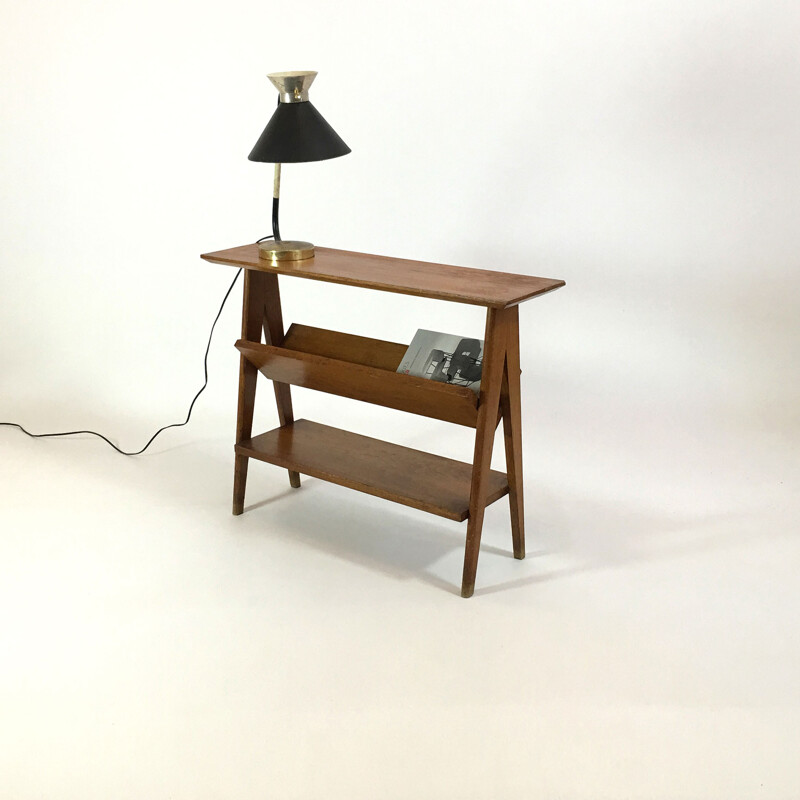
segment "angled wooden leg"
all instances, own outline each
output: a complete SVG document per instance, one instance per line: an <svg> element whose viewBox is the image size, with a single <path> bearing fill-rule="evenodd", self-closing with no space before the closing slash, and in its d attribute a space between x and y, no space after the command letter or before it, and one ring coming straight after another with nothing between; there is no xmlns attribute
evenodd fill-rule
<svg viewBox="0 0 800 800"><path fill-rule="evenodd" d="M256 342L261 342L261 332L264 316L265 293L266 283L264 279L267 274L245 268L243 296L242 338ZM236 434L236 443L251 437L258 370L241 355ZM236 454L235 461L233 499L233 515L240 515L243 511L249 458Z"/></svg>
<svg viewBox="0 0 800 800"><path fill-rule="evenodd" d="M473 465L469 512L461 595L466 598L473 595L486 501L487 484L490 468L494 437L498 420L499 404L505 357L506 330L508 326L509 310L489 308L487 313L480 394Z"/></svg>
<svg viewBox="0 0 800 800"><path fill-rule="evenodd" d="M266 343L273 346L282 346L284 339L284 332L278 280L278 275L273 273L266 273L266 293L264 309L264 331ZM280 426L283 427L294 422L290 386L284 383L273 382ZM300 488L300 476L298 472L288 470L290 486L294 488Z"/></svg>
<svg viewBox="0 0 800 800"><path fill-rule="evenodd" d="M509 499L514 557L522 560L525 556L525 541L524 518L521 415L520 370L518 316L518 308L514 307L510 310L510 322L507 332L506 355L500 402L503 422L507 474L509 486Z"/></svg>

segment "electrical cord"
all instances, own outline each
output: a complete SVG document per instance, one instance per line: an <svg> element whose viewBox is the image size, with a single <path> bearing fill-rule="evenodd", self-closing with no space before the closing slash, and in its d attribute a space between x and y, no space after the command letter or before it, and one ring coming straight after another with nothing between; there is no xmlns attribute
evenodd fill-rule
<svg viewBox="0 0 800 800"><path fill-rule="evenodd" d="M218 312L212 324L204 357L204 383L194 397L190 404L185 422L169 424L164 426L155 432L143 448L137 451L125 451L120 448L104 435L95 431L87 430L37 434L31 433L18 423L6 422L0 422L2 426L16 427L29 437L36 438L57 437L87 434L96 436L103 440L121 455L134 456L143 453L162 432L170 428L186 426L190 420L195 403L208 385L208 357L215 327L222 313L226 302L242 272L240 267L224 296ZM266 236L259 239L257 243L273 237Z"/></svg>

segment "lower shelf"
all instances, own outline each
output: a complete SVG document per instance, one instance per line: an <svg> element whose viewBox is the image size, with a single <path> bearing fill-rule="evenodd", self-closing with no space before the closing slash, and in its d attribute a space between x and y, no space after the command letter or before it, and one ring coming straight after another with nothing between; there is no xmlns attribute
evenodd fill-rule
<svg viewBox="0 0 800 800"><path fill-rule="evenodd" d="M254 458L291 470L458 521L468 519L472 465L302 419L239 443L235 446L236 454ZM488 482L487 505L506 495L509 490L506 474L491 470Z"/></svg>

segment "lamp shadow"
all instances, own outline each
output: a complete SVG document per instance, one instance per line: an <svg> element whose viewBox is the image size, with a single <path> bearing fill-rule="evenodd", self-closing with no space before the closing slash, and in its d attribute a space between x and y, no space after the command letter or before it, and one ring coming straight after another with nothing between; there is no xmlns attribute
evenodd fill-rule
<svg viewBox="0 0 800 800"><path fill-rule="evenodd" d="M586 501L579 504L571 494L568 506L570 515L553 522L553 508L558 498L537 505L544 517L551 516L540 537L529 529L529 538L543 545L528 552L526 560L513 560L507 510L502 500L490 519L488 512L480 558L501 556L525 574L490 586L480 586L481 572L479 563L477 596L519 590L545 582L644 563L672 560L731 547L761 537L761 532L741 523L747 519L741 514L694 515ZM286 502L291 495L301 499L297 490L289 489L253 504L246 509L255 512L269 505L266 533L281 535L328 554L400 580L419 580L451 594L460 595L461 560L465 543L466 526L442 518L431 523L428 515L412 510L405 511L382 500L362 495L356 503L350 494L336 487L327 491L319 481L304 477L300 491L314 495L296 503ZM441 575L437 567L456 570L451 581ZM559 556L559 565L547 568L548 556ZM508 548L498 546L493 542L503 536L508 537ZM529 516L529 527L537 525ZM563 565L565 557L574 563Z"/></svg>
<svg viewBox="0 0 800 800"><path fill-rule="evenodd" d="M252 504L244 510L256 512L269 505L269 515L265 520L264 535L280 535L330 555L401 580L418 579L453 593L460 593L460 586L444 581L430 570L433 565L454 555L460 559L464 547L466 531L465 525L442 518L432 522L429 515L423 512L396 506L381 499L359 493L359 501L354 501L352 491L337 487L328 488L323 482L303 476L301 489L288 489ZM481 551L512 559L510 532L508 549L488 544ZM290 496L297 498L301 502L288 502Z"/></svg>
<svg viewBox="0 0 800 800"><path fill-rule="evenodd" d="M643 564L673 561L743 546L764 539L763 514L737 512L718 514L692 514L643 508L635 509L585 500L577 503L573 497L570 501L570 521L563 520L559 529L561 541L551 552L561 555L559 565L548 568L539 564L535 573L475 589L475 595L486 595L525 588L533 585L576 577L585 574L624 569ZM574 563L563 564L565 556Z"/></svg>
<svg viewBox="0 0 800 800"><path fill-rule="evenodd" d="M519 577L482 587L480 562L475 596L522 590L535 585L610 570L622 570L635 565L671 561L737 547L764 538L759 513L696 514L646 507L639 508L590 500L577 501L573 494L561 505L559 496L537 497L541 530L536 533L536 522L528 515L529 539L542 545L528 552L526 560L513 560L507 509L502 500L487 518L480 558L503 557ZM418 580L451 594L460 595L461 562L467 527L442 518L432 522L421 512L405 511L382 500L361 495L358 503L342 490L322 491L321 482L304 477L301 491L314 494L300 503L284 502L298 490L287 490L248 507L254 511L269 505L269 536L276 533L328 554L400 580ZM500 537L508 537L508 548L494 544ZM442 576L441 570L454 571L452 581ZM558 563L548 567L548 558L558 556ZM569 514L559 514L557 508L569 508Z"/></svg>
<svg viewBox="0 0 800 800"><path fill-rule="evenodd" d="M574 491L545 490L539 485L530 497L527 517L529 557L521 561L513 559L507 501L501 500L487 509L475 595L482 595L521 590L538 584L600 571L625 569L638 564L678 560L690 556L718 551L785 534L779 525L766 526L760 510L719 514L704 514L659 507L655 501L625 502L576 497ZM300 490L288 488L285 473L264 481L257 471L249 478L247 515L228 518L231 529L251 535L281 536L330 555L401 580L418 580L453 595L459 595L466 525L430 515L304 476ZM232 460L213 440L189 447L181 443L169 448L171 458L123 459L94 448L77 458L69 446L47 447L26 440L23 446L51 459L62 460L72 473L81 472L87 481L107 479L110 470L116 478L140 489L136 494L143 509L151 507L155 497L205 518L210 513L225 518L229 507ZM498 557L502 557L502 575L514 574L498 582ZM178 468L184 460L191 469Z"/></svg>
<svg viewBox="0 0 800 800"><path fill-rule="evenodd" d="M273 504L285 499L298 492L298 489L290 488L279 493L253 503L244 507L243 512L245 514ZM301 486L300 489L307 487Z"/></svg>

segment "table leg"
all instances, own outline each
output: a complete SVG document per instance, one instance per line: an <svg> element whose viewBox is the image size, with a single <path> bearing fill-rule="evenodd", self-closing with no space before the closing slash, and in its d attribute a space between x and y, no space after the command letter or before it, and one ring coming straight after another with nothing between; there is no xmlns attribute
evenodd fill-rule
<svg viewBox="0 0 800 800"><path fill-rule="evenodd" d="M507 333L506 356L500 402L503 420L506 466L509 488L509 498L514 558L521 559L525 557L525 542L524 519L522 449L520 374L518 307L512 307Z"/></svg>
<svg viewBox="0 0 800 800"><path fill-rule="evenodd" d="M285 332L283 323L278 279L278 275L273 273L266 273L266 292L264 308L264 332L266 344L278 347L283 344ZM293 422L293 409L289 384L273 382L280 426L283 427ZM298 472L288 470L290 486L294 488L300 488L300 476Z"/></svg>
<svg viewBox="0 0 800 800"><path fill-rule="evenodd" d="M242 338L251 341L260 342L264 313L266 283L265 278L268 274L246 269L244 276L242 325ZM236 443L251 437L258 370L242 355L240 359L240 370L236 435ZM233 514L238 515L243 513L249 458L236 454L235 460L233 499Z"/></svg>
<svg viewBox="0 0 800 800"><path fill-rule="evenodd" d="M470 501L461 594L465 599L473 595L486 501L486 493L495 433L499 414L499 404L505 359L506 335L509 319L509 310L488 308L484 342L483 364L474 454Z"/></svg>

